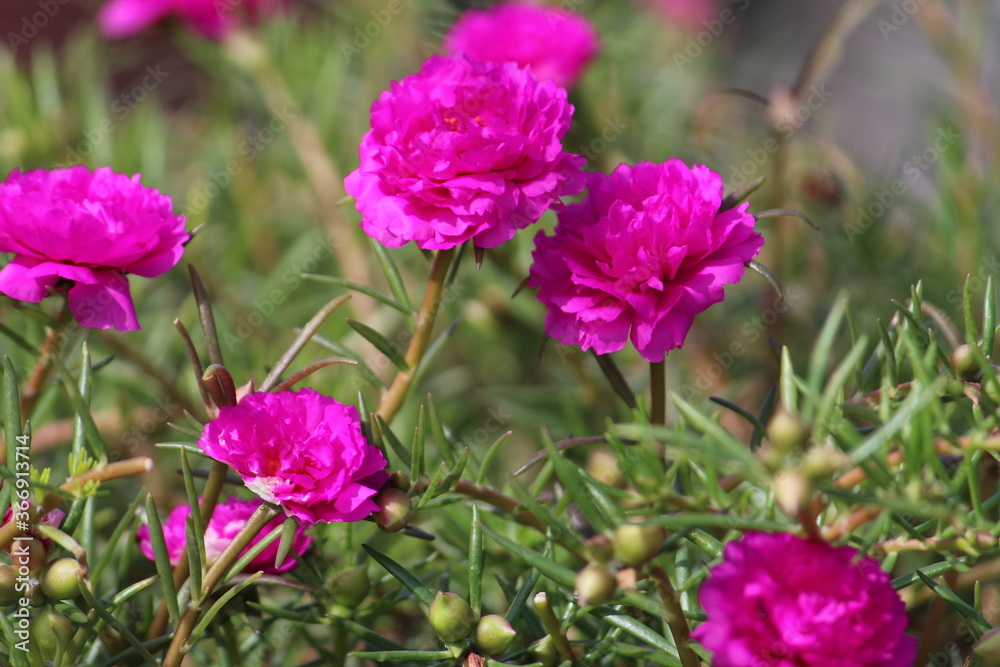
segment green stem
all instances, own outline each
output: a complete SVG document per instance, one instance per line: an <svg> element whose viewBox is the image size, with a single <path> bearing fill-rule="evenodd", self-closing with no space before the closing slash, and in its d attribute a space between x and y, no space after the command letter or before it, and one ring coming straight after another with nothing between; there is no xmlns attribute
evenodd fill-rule
<svg viewBox="0 0 1000 667"><path fill-rule="evenodd" d="M666 392L667 388L666 381L665 360L660 362L650 362L650 369L651 393L651 412L650 419L652 424L664 424L666 420Z"/></svg>
<svg viewBox="0 0 1000 667"><path fill-rule="evenodd" d="M673 637L681 663L683 667L701 667L701 662L698 656L689 646L690 638L690 631L676 592L666 573L661 566L655 565L649 569L665 609L667 624Z"/></svg>
<svg viewBox="0 0 1000 667"><path fill-rule="evenodd" d="M376 412L386 423L390 423L404 403L420 363L427 349L437 314L440 308L444 287L445 278L455 252L453 248L439 251L433 261L424 298L415 323L415 328L405 356L407 369L398 372L392 384L382 400Z"/></svg>
<svg viewBox="0 0 1000 667"><path fill-rule="evenodd" d="M226 572L239 557L242 552L270 521L282 512L277 506L266 502L261 504L243 527L209 569L203 580L201 593L197 601L193 599L181 617L163 663L163 667L179 667L185 655L183 650L203 608L217 585L220 583Z"/></svg>

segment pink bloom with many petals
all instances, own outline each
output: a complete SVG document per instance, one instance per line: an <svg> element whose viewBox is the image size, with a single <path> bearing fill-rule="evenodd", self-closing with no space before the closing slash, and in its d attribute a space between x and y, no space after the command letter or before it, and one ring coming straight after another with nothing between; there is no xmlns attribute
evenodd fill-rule
<svg viewBox="0 0 1000 667"><path fill-rule="evenodd" d="M214 562L234 539L260 505L261 501L232 497L218 504L205 531L205 553L208 563ZM186 523L191 511L191 505L176 506L162 523L163 532L171 565L177 566L186 548ZM268 574L278 574L292 570L298 565L297 559L289 555L278 568L273 567L280 542L275 540L250 562L244 571L249 572L263 571ZM304 529L299 525L293 539L291 551L301 557L311 545L312 538L304 534ZM140 551L151 560L155 560L148 524L137 530ZM244 550L243 554L283 523L283 519L279 516L265 526Z"/></svg>
<svg viewBox="0 0 1000 667"><path fill-rule="evenodd" d="M483 63L462 55L450 57L432 56L419 72L393 84L371 107L371 130L364 135L360 148L360 167L346 178L345 187L356 200L364 231L388 247L397 247L414 240L423 249L449 249L472 239L477 247L492 248L512 238L517 230L536 222L560 197L578 194L584 186L583 158L563 151L561 141L568 129L573 111L564 89L551 82L541 82L513 63Z"/></svg>
<svg viewBox="0 0 1000 667"><path fill-rule="evenodd" d="M92 172L82 165L70 168L24 172L15 170L0 187L0 251L16 255L0 272L0 292L20 301L39 302L50 293L48 289L67 284L69 309L80 324L87 327L125 331L139 329L126 273L154 278L177 265L189 236L184 229L184 218L173 214L171 198L141 184L138 175L129 178L104 167Z"/></svg>
<svg viewBox="0 0 1000 667"><path fill-rule="evenodd" d="M221 40L229 29L236 23L236 16L242 12L252 22L256 22L260 15L272 13L279 4L279 0L112 0L103 7L98 16L98 25L102 33L110 38L119 39L131 36L170 16L174 16L185 22L190 27L210 39Z"/></svg>
<svg viewBox="0 0 1000 667"><path fill-rule="evenodd" d="M556 7L521 1L499 3L487 9L470 9L461 16L445 37L444 48L448 54L464 53L478 60L498 63L515 62L524 67L529 67L532 74L540 80L552 80L563 86L571 86L598 52L598 39L596 31L584 17Z"/></svg>
<svg viewBox="0 0 1000 667"><path fill-rule="evenodd" d="M588 196L581 202L561 208L553 236L538 232L527 286L538 287L537 298L548 308L544 330L554 339L602 354L622 349L630 339L646 361L661 362L668 351L681 346L697 314L724 298L723 285L740 281L746 262L758 254L764 239L753 231L755 220L747 211L748 203L719 214L723 193L722 177L703 166L689 167L676 158L660 164L621 165L609 176L597 172L590 176Z"/></svg>
<svg viewBox="0 0 1000 667"><path fill-rule="evenodd" d="M235 406L220 408L219 416L206 425L199 444L207 455L228 464L242 476L247 487L269 502L282 506L286 513L305 523L360 521L378 508L372 499L387 481L386 462L381 450L365 441L356 408L342 404L311 389L275 393L259 392L248 395Z"/></svg>
<svg viewBox="0 0 1000 667"><path fill-rule="evenodd" d="M917 639L903 634L907 626L906 607L875 559L862 557L856 549L803 539L794 535L750 532L725 546L722 562L714 567L699 593L707 618L692 635L714 654L711 664L717 667L843 667L911 667L916 657Z"/></svg>

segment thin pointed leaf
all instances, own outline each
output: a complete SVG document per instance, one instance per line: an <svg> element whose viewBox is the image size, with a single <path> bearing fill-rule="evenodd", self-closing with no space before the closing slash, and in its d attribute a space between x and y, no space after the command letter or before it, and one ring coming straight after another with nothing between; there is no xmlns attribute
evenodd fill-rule
<svg viewBox="0 0 1000 667"><path fill-rule="evenodd" d="M989 359L992 359L994 342L996 331L996 312L993 276L989 275L986 281L986 291L984 297L982 350L984 355Z"/></svg>
<svg viewBox="0 0 1000 667"><path fill-rule="evenodd" d="M496 542L506 550L517 556L536 569L542 574L560 585L570 588L575 586L576 572L562 565L547 557L505 537L484 525L483 530Z"/></svg>
<svg viewBox="0 0 1000 667"><path fill-rule="evenodd" d="M263 572L258 572L251 575L235 586L226 591L203 615L187 640L186 646L191 647L198 641L215 617L230 600L249 586L255 583L263 574Z"/></svg>
<svg viewBox="0 0 1000 667"><path fill-rule="evenodd" d="M973 607L957 596L947 585L935 581L919 570L915 570L917 575L929 589L959 613L971 627L974 633L978 636L990 629L991 625Z"/></svg>
<svg viewBox="0 0 1000 667"><path fill-rule="evenodd" d="M385 569L395 578L398 580L407 588L424 604L429 607L433 601L434 595L414 576L397 562L368 544L362 544L362 548Z"/></svg>
<svg viewBox="0 0 1000 667"><path fill-rule="evenodd" d="M402 650L406 650L406 647L380 635L358 623L350 619L338 616L328 615L326 618L335 625L343 626L352 632L368 644L380 649L397 651Z"/></svg>
<svg viewBox="0 0 1000 667"><path fill-rule="evenodd" d="M804 213L795 209L787 208L775 208L751 215L757 220L772 217L795 217L805 222L815 230L819 231L820 227L814 222Z"/></svg>
<svg viewBox="0 0 1000 667"><path fill-rule="evenodd" d="M198 493L196 489L188 458L186 449L180 448L182 474L189 507L194 508L200 506ZM206 563L206 554L204 541L206 532L200 512L190 512L189 517L192 522L195 540L192 544L196 544L200 563ZM198 583L192 590L200 590L200 579ZM188 541L189 549L192 542Z"/></svg>
<svg viewBox="0 0 1000 667"><path fill-rule="evenodd" d="M542 439L544 447L549 453L549 460L553 462L555 472L570 498L576 505L590 524L600 533L609 527L608 519L599 509L583 484L580 477L579 468L567 459L556 447L547 429L542 428Z"/></svg>
<svg viewBox="0 0 1000 667"><path fill-rule="evenodd" d="M710 396L709 400L730 410L742 417L754 427L761 430L766 430L766 426L760 421L758 417L748 410L733 402L717 396Z"/></svg>
<svg viewBox="0 0 1000 667"><path fill-rule="evenodd" d="M276 363L262 383L258 391L270 391L312 337L335 310L350 299L352 295L344 295L329 302L314 315L301 330L285 352Z"/></svg>
<svg viewBox="0 0 1000 667"><path fill-rule="evenodd" d="M480 615L482 603L482 583L484 571L484 545L482 529L479 523L480 519L479 508L475 503L472 507L472 515L470 533L469 556L469 602L476 617Z"/></svg>
<svg viewBox="0 0 1000 667"><path fill-rule="evenodd" d="M0 333L7 337L19 347L30 353L33 356L38 356L39 352L34 346L18 333L0 322Z"/></svg>
<svg viewBox="0 0 1000 667"><path fill-rule="evenodd" d="M129 506L128 510L124 513L108 539L107 545L100 555L96 563L91 569L90 576L92 581L100 581L102 574L109 563L122 536L129 527L135 516L136 512L144 499L145 491L141 490Z"/></svg>
<svg viewBox="0 0 1000 667"><path fill-rule="evenodd" d="M202 548L198 547L203 540L204 533L199 533L194 525L194 516L201 514L197 511L191 511L185 522L186 553L188 558L191 596L194 601L200 601L202 597L202 586L205 560ZM197 505L190 506L195 508Z"/></svg>
<svg viewBox="0 0 1000 667"><path fill-rule="evenodd" d="M754 180L742 187L732 192L723 199L718 212L721 213L734 208L744 201L765 182L766 177L762 176Z"/></svg>
<svg viewBox="0 0 1000 667"><path fill-rule="evenodd" d="M370 244L377 260L393 295L396 301L404 306L412 313L413 311L413 305L406 291L405 286L398 269L392 259L387 249L376 241L372 239Z"/></svg>
<svg viewBox="0 0 1000 667"><path fill-rule="evenodd" d="M199 314L199 319L208 350L210 363L224 366L223 358L210 298L198 272L193 265L189 265L189 273Z"/></svg>
<svg viewBox="0 0 1000 667"><path fill-rule="evenodd" d="M637 405L635 396L617 365L614 361L610 354L598 354L593 351L593 355L615 393L623 400L630 409L636 409Z"/></svg>
<svg viewBox="0 0 1000 667"><path fill-rule="evenodd" d="M3 397L5 433L5 464L11 471L16 468L18 446L22 444L17 439L23 436L23 427L20 414L16 372L12 362L8 356L3 355L3 385L2 389Z"/></svg>
<svg viewBox="0 0 1000 667"><path fill-rule="evenodd" d="M80 585L81 594L85 601L97 614L102 619L119 633L126 642L135 649L138 654L150 665L157 666L161 663L151 655L149 651L135 636L129 629L110 613L107 610L94 595L86 585Z"/></svg>
<svg viewBox="0 0 1000 667"><path fill-rule="evenodd" d="M442 458L452 464L454 464L455 456L453 444L446 434L443 421L442 421L431 396L428 393L429 423L433 436L438 447L438 452Z"/></svg>
<svg viewBox="0 0 1000 667"><path fill-rule="evenodd" d="M470 449L466 446L462 452L451 471L446 477L442 485L449 490L452 490L457 483L461 478L470 457Z"/></svg>
<svg viewBox="0 0 1000 667"><path fill-rule="evenodd" d="M442 483L447 474L448 468L447 463L441 462L434 474L428 481L428 485L426 489L414 506L414 510L419 510L426 506L428 502L439 495L448 491L448 487Z"/></svg>
<svg viewBox="0 0 1000 667"><path fill-rule="evenodd" d="M426 468L425 465L426 423L425 408L421 405L418 415L418 423L414 430L413 444L411 450L411 461L410 470L413 478L421 478L425 473Z"/></svg>
<svg viewBox="0 0 1000 667"><path fill-rule="evenodd" d="M410 650L402 650L400 651L353 651L347 655L355 658L372 660L376 662L395 661L405 661L409 660L424 661L445 660L454 658L450 651L432 651Z"/></svg>
<svg viewBox="0 0 1000 667"><path fill-rule="evenodd" d="M888 384L896 387L899 383L898 367L893 343L887 328L881 319L877 319L877 325L884 353L886 368L888 375Z"/></svg>
<svg viewBox="0 0 1000 667"><path fill-rule="evenodd" d="M382 417L372 413L377 422L377 430L381 438L382 442L388 445L399 459L400 465L404 467L407 473L411 472L409 468L409 464L411 459L410 453Z"/></svg>
<svg viewBox="0 0 1000 667"><path fill-rule="evenodd" d="M164 599L171 619L175 624L180 617L177 599L177 591L174 584L172 568L161 522L157 513L156 507L151 496L147 496L145 504L149 531L150 545L153 551L156 569L161 579Z"/></svg>
<svg viewBox="0 0 1000 667"><path fill-rule="evenodd" d="M397 368L403 371L409 370L409 366L405 360L400 350L392 345L383 335L371 327L361 322L348 317L346 320L350 327L357 333L391 361Z"/></svg>
<svg viewBox="0 0 1000 667"><path fill-rule="evenodd" d="M91 455L102 461L107 460L105 443L93 419L81 393L69 370L64 363L56 354L50 358L58 368L62 382L68 394L74 410L83 422L83 428L91 448Z"/></svg>
<svg viewBox="0 0 1000 667"><path fill-rule="evenodd" d="M481 485L486 482L494 461L503 446L513 435L513 431L508 430L497 438L487 451L480 466L476 479L476 484Z"/></svg>
<svg viewBox="0 0 1000 667"><path fill-rule="evenodd" d="M298 523L294 517L289 516L283 523L281 537L275 559L274 567L277 569L281 567L292 548L298 529Z"/></svg>
<svg viewBox="0 0 1000 667"><path fill-rule="evenodd" d="M415 315L412 309L384 294L372 288L340 277L312 274L302 274L302 278L309 279L317 282L336 285L366 295L406 315L411 316Z"/></svg>
<svg viewBox="0 0 1000 667"><path fill-rule="evenodd" d="M272 529L259 540L255 542L236 560L223 577L222 582L224 584L228 583L247 569L252 561L274 542L280 538L283 532L284 525L282 524Z"/></svg>

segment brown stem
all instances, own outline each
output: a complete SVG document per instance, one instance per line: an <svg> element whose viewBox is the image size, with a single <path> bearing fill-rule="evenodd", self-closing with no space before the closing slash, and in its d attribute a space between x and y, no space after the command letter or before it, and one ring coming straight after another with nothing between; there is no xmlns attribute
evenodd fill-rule
<svg viewBox="0 0 1000 667"><path fill-rule="evenodd" d="M690 630L676 592L666 573L661 566L655 565L649 568L665 610L667 625L671 632L683 667L700 667L701 663L697 655L690 647Z"/></svg>
<svg viewBox="0 0 1000 667"><path fill-rule="evenodd" d="M182 615L163 663L163 667L179 667L184 657L183 648L187 642L201 612L215 588L228 570L254 538L269 522L281 513L279 508L267 502L260 505L244 526L209 569L203 580L200 597L197 602L193 599Z"/></svg>
<svg viewBox="0 0 1000 667"><path fill-rule="evenodd" d="M46 330L46 336L40 349L40 354L20 395L19 408L22 419L30 419L32 409L39 398L53 366L53 357L60 352L67 338L80 328L75 323L67 329L63 327L69 316L68 302L64 304L56 320L55 326Z"/></svg>
<svg viewBox="0 0 1000 667"><path fill-rule="evenodd" d="M153 465L152 459L145 457L137 457L113 463L89 470L64 482L59 488L63 491L73 494L79 494L88 483L95 482L101 483L141 474L149 471ZM62 496L47 492L41 503L33 507L30 511L30 523L35 524L45 515L67 500ZM11 521L0 527L0 551L5 550L9 545L18 532L17 522Z"/></svg>
<svg viewBox="0 0 1000 667"><path fill-rule="evenodd" d="M666 380L665 361L650 362L651 398L651 414L650 418L652 424L665 424L666 418L667 401L666 391L667 387Z"/></svg>
<svg viewBox="0 0 1000 667"><path fill-rule="evenodd" d="M408 370L400 370L382 400L376 412L377 416L390 423L404 403L420 362L423 358L429 343L437 314L440 308L444 287L444 281L455 252L454 248L438 251L433 261L424 298L417 316L414 331L404 358Z"/></svg>

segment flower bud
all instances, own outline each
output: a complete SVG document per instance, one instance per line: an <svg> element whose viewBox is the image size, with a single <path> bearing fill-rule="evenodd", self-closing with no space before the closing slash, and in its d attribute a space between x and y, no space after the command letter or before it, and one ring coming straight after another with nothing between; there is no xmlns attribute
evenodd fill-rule
<svg viewBox="0 0 1000 667"><path fill-rule="evenodd" d="M590 563L580 570L575 580L575 587L578 598L579 606L600 605L612 599L617 587L615 577L602 565L595 563Z"/></svg>
<svg viewBox="0 0 1000 667"><path fill-rule="evenodd" d="M634 567L642 566L657 555L660 546L666 536L666 532L662 527L654 525L624 524L615 531L613 543L614 552L617 558L627 566Z"/></svg>
<svg viewBox="0 0 1000 667"><path fill-rule="evenodd" d="M17 570L13 565L5 564L0 564L0 607L16 604L20 596L16 589Z"/></svg>
<svg viewBox="0 0 1000 667"><path fill-rule="evenodd" d="M511 644L515 636L516 632L504 616L492 614L481 618L476 626L475 633L475 646L486 655L495 655L504 652Z"/></svg>
<svg viewBox="0 0 1000 667"><path fill-rule="evenodd" d="M772 417L767 427L768 439L773 447L779 451L789 453L800 450L808 440L809 435L808 430L799 417L788 413L780 409Z"/></svg>
<svg viewBox="0 0 1000 667"><path fill-rule="evenodd" d="M779 507L787 514L791 516L796 516L801 508L805 507L811 496L812 486L809 480L799 469L789 469L779 472L774 479L774 490L775 500Z"/></svg>
<svg viewBox="0 0 1000 667"><path fill-rule="evenodd" d="M822 444L810 447L802 460L802 471L809 478L815 480L829 478L838 470L850 464L850 458L840 449L834 445Z"/></svg>
<svg viewBox="0 0 1000 667"><path fill-rule="evenodd" d="M979 640L973 647L973 653L986 665L990 667L1000 666L1000 628L991 628L985 632Z"/></svg>
<svg viewBox="0 0 1000 667"><path fill-rule="evenodd" d="M335 578L332 585L332 597L335 603L351 609L358 607L367 596L370 589L370 583L366 565L359 565L344 569Z"/></svg>
<svg viewBox="0 0 1000 667"><path fill-rule="evenodd" d="M614 556L614 551L612 542L607 536L600 534L588 538L585 542L588 555L596 562L605 563L611 560Z"/></svg>
<svg viewBox="0 0 1000 667"><path fill-rule="evenodd" d="M80 594L81 578L83 574L83 570L79 562L71 558L60 558L46 565L39 574L39 578L42 591L49 600L68 600L76 597Z"/></svg>
<svg viewBox="0 0 1000 667"><path fill-rule="evenodd" d="M43 657L47 660L56 660L70 645L73 635L73 625L67 617L49 605L44 608L32 621L31 626L32 636L35 644L39 649Z"/></svg>
<svg viewBox="0 0 1000 667"><path fill-rule="evenodd" d="M439 591L432 603L429 610L429 621L439 638L446 643L456 642L469 636L475 625L475 616L471 607L464 599L453 593L447 593Z"/></svg>
<svg viewBox="0 0 1000 667"><path fill-rule="evenodd" d="M627 481L619 466L617 458L613 452L606 449L594 449L588 457L586 467L587 473L602 483L618 488L625 488Z"/></svg>
<svg viewBox="0 0 1000 667"><path fill-rule="evenodd" d="M389 487L379 493L375 501L379 508L373 515L374 520L379 529L388 533L397 532L406 526L412 514L408 494L400 489Z"/></svg>
<svg viewBox="0 0 1000 667"><path fill-rule="evenodd" d="M560 663L560 657L551 636L547 635L530 646L529 651L532 660L540 663L545 667L554 667Z"/></svg>
<svg viewBox="0 0 1000 667"><path fill-rule="evenodd" d="M969 381L975 379L980 375L981 371L978 361L969 344L964 344L955 348L950 358L951 365L955 373L960 379Z"/></svg>
<svg viewBox="0 0 1000 667"><path fill-rule="evenodd" d="M409 491L412 485L411 479L406 474L401 471L395 471L390 476L388 486L407 492Z"/></svg>

